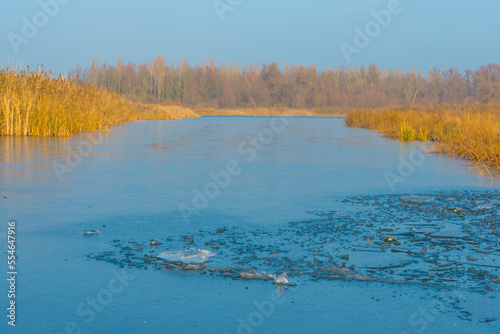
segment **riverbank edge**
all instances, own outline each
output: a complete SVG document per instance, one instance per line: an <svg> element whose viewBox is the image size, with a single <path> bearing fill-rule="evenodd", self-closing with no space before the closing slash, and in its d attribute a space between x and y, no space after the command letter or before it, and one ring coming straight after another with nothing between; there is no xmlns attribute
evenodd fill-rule
<svg viewBox="0 0 500 334"><path fill-rule="evenodd" d="M468 102L469 103L446 104L422 106L393 106L375 109L353 109L347 116L345 122L346 126L375 130L387 137L407 141L433 141L435 145L430 153L443 154L468 160L471 166L492 177L491 170L500 171L500 103L492 102L488 103Z"/></svg>

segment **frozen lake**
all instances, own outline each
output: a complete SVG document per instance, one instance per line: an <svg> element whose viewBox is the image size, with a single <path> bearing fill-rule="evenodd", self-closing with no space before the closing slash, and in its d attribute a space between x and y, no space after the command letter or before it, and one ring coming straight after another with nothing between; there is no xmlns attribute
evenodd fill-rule
<svg viewBox="0 0 500 334"><path fill-rule="evenodd" d="M194 247L215 251L214 261L221 266L255 267L266 249L259 250L254 258L234 258L236 244L249 251L256 246L282 245L276 254L285 249L285 243L317 242L308 236L297 240L277 231L291 227L289 223L324 218L313 213L333 211L342 216L346 198L382 196L390 200L401 195L441 194L440 204L465 191L494 194L500 189L500 178L483 178L463 160L423 153L428 147L417 143L404 143L383 137L373 131L345 127L343 118L202 117L197 119L137 122L113 128L106 134L80 134L65 138L34 138L0 137L0 213L3 254L7 258L7 221L17 222L17 325L14 330L3 320L0 325L0 332L35 333L317 333L347 332L368 333L440 333L461 332L492 333L499 331L498 283L486 284L492 291L465 289L458 294L440 287L415 284L391 284L384 281L321 279L289 274L290 282L298 286L278 286L264 280L244 280L201 272L124 266L112 260L123 258L120 252L129 243L143 245L142 253L151 255ZM396 223L396 215L383 214L375 205L372 211L389 224ZM490 214L498 216L499 206L492 194L487 202ZM475 263L499 265L498 252ZM94 255L113 251L117 252L106 261L98 261ZM227 242L215 250L204 244L215 239ZM217 228L237 231L238 238L215 232ZM99 229L100 235L86 237L81 234L84 229ZM2 295L6 297L8 286L5 279L0 285ZM185 235L194 236L193 245L182 240ZM364 260L349 254L357 267ZM358 219L366 226L369 217L357 215ZM148 243L153 239L163 243L153 248ZM345 254L334 254L338 247L327 250L334 257ZM261 231L271 231L264 238ZM451 216L450 221L463 218Z"/></svg>

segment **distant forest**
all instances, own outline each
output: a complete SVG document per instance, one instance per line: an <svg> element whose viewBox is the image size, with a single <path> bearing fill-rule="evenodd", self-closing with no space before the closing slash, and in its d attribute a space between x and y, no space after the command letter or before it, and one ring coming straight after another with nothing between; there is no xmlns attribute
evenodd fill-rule
<svg viewBox="0 0 500 334"><path fill-rule="evenodd" d="M164 56L159 55L152 61L138 65L130 63L126 64L119 58L116 66L107 65L105 61L100 65L95 58L90 68L82 69L79 65L71 74L72 78L94 86L107 89L144 102L177 103L192 105L196 107L226 108L267 107L280 106L294 108L306 108L336 106L363 107L368 108L395 105L447 103L466 101L500 101L500 66L496 64L489 64L476 70L466 70L463 76L457 67L444 70L435 68L425 75L418 70L411 70L405 73L397 68L388 70L371 64L367 67L338 67L318 71L315 65L307 66L295 66L286 64L282 69L277 63L263 64L261 68L257 63L240 66L236 61L229 64L222 63L217 67L212 60L193 67L185 61L179 60L176 67L171 59L168 64Z"/></svg>

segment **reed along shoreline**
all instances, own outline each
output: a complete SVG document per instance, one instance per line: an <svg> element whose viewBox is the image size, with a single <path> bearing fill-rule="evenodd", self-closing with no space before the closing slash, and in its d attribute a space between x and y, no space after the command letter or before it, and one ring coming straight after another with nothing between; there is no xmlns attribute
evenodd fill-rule
<svg viewBox="0 0 500 334"><path fill-rule="evenodd" d="M346 118L346 125L350 126L376 130L389 137L407 141L419 140L424 141L435 141L433 152L446 154L467 159L476 167L486 170L494 169L500 172L500 103L496 102L489 103L465 103L422 106L398 106L375 109L355 109L349 112Z"/></svg>
<svg viewBox="0 0 500 334"><path fill-rule="evenodd" d="M37 136L67 136L72 133L81 132L107 131L108 127L132 121L151 119L178 119L182 117L200 117L189 108L178 105L149 105L128 100L117 94L76 82L68 78L61 77L55 78L45 71L28 69L21 71L7 68L0 70L0 135Z"/></svg>
<svg viewBox="0 0 500 334"><path fill-rule="evenodd" d="M343 107L330 107L307 109L280 108L216 109L195 109L179 104L150 104L133 101L117 94L63 77L54 78L49 73L39 70L19 70L7 68L0 70L0 135L33 136L67 136L73 133L82 132L107 131L109 127L136 120L169 120L203 115L224 116L232 115L243 116L305 116L346 117L346 126L365 128L376 130L389 137L407 141L418 140L435 142L434 153L442 153L467 159L479 168L500 170L500 103L464 103L421 106L394 106L375 109L351 109Z"/></svg>

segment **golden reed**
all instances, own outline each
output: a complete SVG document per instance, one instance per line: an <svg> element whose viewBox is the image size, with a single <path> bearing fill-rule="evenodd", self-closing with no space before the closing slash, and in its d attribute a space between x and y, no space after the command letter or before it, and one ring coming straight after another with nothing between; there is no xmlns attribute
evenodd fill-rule
<svg viewBox="0 0 500 334"><path fill-rule="evenodd" d="M355 109L348 114L345 121L347 126L374 129L389 137L405 140L430 140L436 142L434 153L443 153L468 159L477 167L486 171L491 168L500 171L500 103L494 102L490 103L465 103L424 106L397 106L371 110Z"/></svg>
<svg viewBox="0 0 500 334"><path fill-rule="evenodd" d="M348 111L348 107L320 107L308 109L298 109L283 107L253 107L249 108L226 108L222 109L206 108L195 108L194 111L200 115L221 116L298 116L333 117L342 117L347 115Z"/></svg>
<svg viewBox="0 0 500 334"><path fill-rule="evenodd" d="M127 100L117 94L78 83L70 79L61 76L54 78L45 71L28 69L22 70L8 68L0 70L0 135L45 136L66 136L72 133L84 131L107 131L108 127L135 120L156 119L177 119L181 117L200 117L189 108L176 105L146 105Z"/></svg>

